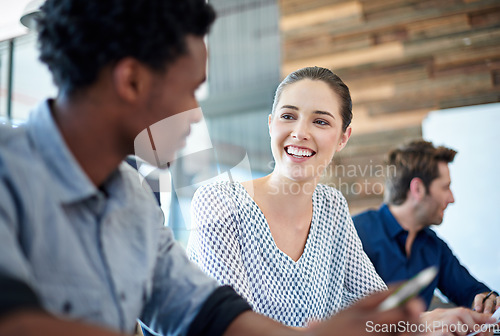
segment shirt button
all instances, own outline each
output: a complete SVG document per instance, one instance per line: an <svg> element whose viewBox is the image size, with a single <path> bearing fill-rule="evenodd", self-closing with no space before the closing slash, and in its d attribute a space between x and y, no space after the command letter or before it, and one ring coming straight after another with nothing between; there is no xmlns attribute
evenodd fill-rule
<svg viewBox="0 0 500 336"><path fill-rule="evenodd" d="M120 299L123 301L125 301L126 300L126 296L125 292L122 292L120 295Z"/></svg>
<svg viewBox="0 0 500 336"><path fill-rule="evenodd" d="M63 305L62 310L63 308L63 312L67 314L71 312L72 308L72 305L70 301L66 301Z"/></svg>

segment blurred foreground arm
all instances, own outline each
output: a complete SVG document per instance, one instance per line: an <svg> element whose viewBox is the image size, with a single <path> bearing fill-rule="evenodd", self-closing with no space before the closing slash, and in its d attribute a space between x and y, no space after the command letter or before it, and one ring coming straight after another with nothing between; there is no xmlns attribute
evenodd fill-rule
<svg viewBox="0 0 500 336"><path fill-rule="evenodd" d="M23 282L0 273L0 336L7 336L14 335L19 336L42 335L50 335L54 336L71 335L78 336L82 335L105 336L118 336L119 334L100 328L94 327L80 323L58 319L50 315L44 311L37 296L33 290Z"/></svg>
<svg viewBox="0 0 500 336"><path fill-rule="evenodd" d="M85 324L77 322L61 320L51 316L42 312L30 311L22 311L6 316L0 320L0 336L9 336L13 335L20 336L43 335L60 336L72 335L73 336L117 336L122 335L99 327L95 327Z"/></svg>
<svg viewBox="0 0 500 336"><path fill-rule="evenodd" d="M416 299L409 301L406 305L388 311L378 312L377 307L392 291L375 294L355 304L324 322L303 330L294 330L268 318L250 311L246 311L237 316L223 334L227 336L235 335L239 336L252 335L329 335L356 336L363 335L370 331L370 326L396 324L400 321L406 321L410 323L416 323L419 315L423 309L423 303ZM0 336L14 335L19 336L42 335L50 335L54 336L65 335L78 336L82 335L105 336L118 336L119 334L105 329L88 325L78 322L62 320L51 316L36 307L18 306L15 311L11 311L6 314L2 314L0 318ZM381 332L376 335L392 335L395 333L387 333Z"/></svg>
<svg viewBox="0 0 500 336"><path fill-rule="evenodd" d="M224 336L269 335L299 335L303 334L312 335L319 335L358 336L368 334L373 326L396 324L400 321L406 321L410 323L418 323L418 318L424 307L423 303L417 299L412 299L404 306L382 312L377 311L378 305L393 291L389 291L372 295L362 300L324 322L315 325L302 331L292 329L255 313L251 312L246 312L237 317L225 332ZM394 333L388 333L380 332L376 335L394 335Z"/></svg>

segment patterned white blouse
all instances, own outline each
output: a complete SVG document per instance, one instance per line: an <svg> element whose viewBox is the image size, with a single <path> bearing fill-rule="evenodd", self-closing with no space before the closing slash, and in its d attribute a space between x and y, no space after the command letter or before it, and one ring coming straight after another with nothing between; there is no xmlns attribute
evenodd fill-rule
<svg viewBox="0 0 500 336"><path fill-rule="evenodd" d="M199 188L194 196L191 209L193 225L187 249L189 257L200 266L203 271L215 278L223 285L230 285L249 302L255 311L290 326L302 327L312 320L321 320L334 314L359 298L375 291L386 290L386 285L376 272L372 264L364 252L360 241L352 222L345 199L338 190L321 184L317 186L313 195L313 213L311 225L303 253L297 262L293 260L276 246L265 216L243 186L239 183L220 182Z"/></svg>

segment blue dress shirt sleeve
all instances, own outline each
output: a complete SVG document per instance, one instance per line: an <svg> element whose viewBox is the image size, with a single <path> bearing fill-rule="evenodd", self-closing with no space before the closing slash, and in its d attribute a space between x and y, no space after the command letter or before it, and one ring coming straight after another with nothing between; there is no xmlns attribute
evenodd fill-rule
<svg viewBox="0 0 500 336"><path fill-rule="evenodd" d="M20 208L22 205L20 198L12 187L7 173L8 167L3 161L7 159L15 161L15 157L10 157L0 149L0 244L2 251L0 254L0 317L7 315L17 310L28 309L42 309L38 296L35 292L28 284L32 278L31 269L23 251L18 241L22 233L16 224L20 215Z"/></svg>
<svg viewBox="0 0 500 336"><path fill-rule="evenodd" d="M17 280L23 283L29 283L32 279L31 269L23 251L19 243L19 239L23 234L17 224L22 213L23 202L21 200L21 196L17 194L16 189L12 187L11 181L8 177L7 166L3 160L13 161L17 158L12 157L0 150L0 245L3 251L0 254L0 275ZM5 292L3 286L0 292Z"/></svg>
<svg viewBox="0 0 500 336"><path fill-rule="evenodd" d="M174 240L170 229L160 229L160 241L157 262L154 270L152 291L147 301L140 320L157 333L164 335L186 335L192 322L209 296L215 291L218 286L217 282L203 273L196 265L189 261L183 248Z"/></svg>
<svg viewBox="0 0 500 336"><path fill-rule="evenodd" d="M475 296L480 293L491 291L486 285L475 279L459 261L445 242L441 240L442 248L440 274L438 282L438 287L442 293L448 297L453 302L460 306L471 307Z"/></svg>

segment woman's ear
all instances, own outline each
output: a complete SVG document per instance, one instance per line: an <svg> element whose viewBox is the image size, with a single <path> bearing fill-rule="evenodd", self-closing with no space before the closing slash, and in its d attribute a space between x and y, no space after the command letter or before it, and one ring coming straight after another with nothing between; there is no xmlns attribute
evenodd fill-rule
<svg viewBox="0 0 500 336"><path fill-rule="evenodd" d="M336 151L338 152L342 150L346 145L350 137L352 132L352 128L350 127L348 127L345 132L344 132L340 138L340 140Z"/></svg>
<svg viewBox="0 0 500 336"><path fill-rule="evenodd" d="M268 119L268 129L270 135L271 133L271 128L272 116L273 118L272 114L269 114Z"/></svg>

